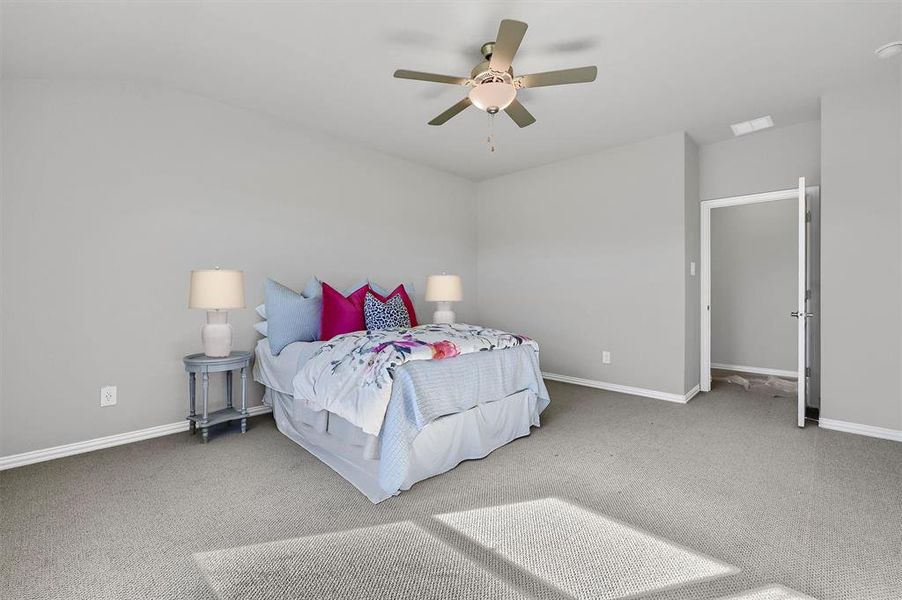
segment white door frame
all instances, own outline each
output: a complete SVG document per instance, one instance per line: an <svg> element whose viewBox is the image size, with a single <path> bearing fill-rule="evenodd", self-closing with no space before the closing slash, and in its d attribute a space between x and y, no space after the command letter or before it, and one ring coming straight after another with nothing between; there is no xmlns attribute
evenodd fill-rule
<svg viewBox="0 0 902 600"><path fill-rule="evenodd" d="M701 327L700 340L700 389L704 392L711 391L711 322L710 318L711 288L711 210L715 208L754 204L783 200L798 199L800 192L799 187L783 190L702 201L700 213L701 217L700 280L701 289L700 298L700 323ZM805 193L811 193L818 190L818 186L808 186ZM804 270L804 263L799 266Z"/></svg>

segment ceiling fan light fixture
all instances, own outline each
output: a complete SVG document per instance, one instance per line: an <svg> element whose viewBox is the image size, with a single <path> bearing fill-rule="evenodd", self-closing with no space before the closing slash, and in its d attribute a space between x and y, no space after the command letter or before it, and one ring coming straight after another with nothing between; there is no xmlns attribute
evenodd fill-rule
<svg viewBox="0 0 902 600"><path fill-rule="evenodd" d="M514 100L516 96L516 89L511 83L501 82L487 82L476 85L469 93L469 99L476 107L482 110L493 114L508 107Z"/></svg>

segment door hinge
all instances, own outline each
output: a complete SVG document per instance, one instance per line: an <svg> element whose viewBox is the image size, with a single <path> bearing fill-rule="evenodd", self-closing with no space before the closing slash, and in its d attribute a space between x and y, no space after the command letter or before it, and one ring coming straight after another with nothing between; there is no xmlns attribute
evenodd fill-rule
<svg viewBox="0 0 902 600"><path fill-rule="evenodd" d="M806 289L805 295L805 299L808 300L812 299L811 298L811 291L810 289Z"/></svg>
<svg viewBox="0 0 902 600"><path fill-rule="evenodd" d="M811 375L811 369L810 367L806 367L805 370L805 375L806 377L810 377Z"/></svg>
<svg viewBox="0 0 902 600"><path fill-rule="evenodd" d="M805 217L805 221L807 222L811 222L812 218L811 211L806 211Z"/></svg>

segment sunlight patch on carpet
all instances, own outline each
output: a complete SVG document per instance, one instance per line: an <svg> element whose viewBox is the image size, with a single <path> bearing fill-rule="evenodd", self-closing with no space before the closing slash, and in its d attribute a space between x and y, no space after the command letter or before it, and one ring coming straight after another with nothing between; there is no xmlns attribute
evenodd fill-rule
<svg viewBox="0 0 902 600"><path fill-rule="evenodd" d="M551 585L579 599L615 600L729 575L739 571L735 567L707 557L614 520L555 498L538 500L439 515L437 519L469 538L540 578Z"/></svg>
<svg viewBox="0 0 902 600"><path fill-rule="evenodd" d="M310 598L368 599L375 598L447 600L485 598L515 599L521 597L519 593L410 521L194 554L195 559L211 587L221 600L285 600Z"/></svg>
<svg viewBox="0 0 902 600"><path fill-rule="evenodd" d="M778 585L773 585L744 592L740 594L720 599L723 600L814 600L813 598L800 592Z"/></svg>

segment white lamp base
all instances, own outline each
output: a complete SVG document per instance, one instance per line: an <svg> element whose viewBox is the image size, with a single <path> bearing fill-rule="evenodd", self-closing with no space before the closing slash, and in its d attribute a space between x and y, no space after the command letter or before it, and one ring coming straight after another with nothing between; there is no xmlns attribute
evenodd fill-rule
<svg viewBox="0 0 902 600"><path fill-rule="evenodd" d="M207 322L202 328L202 338L204 354L210 357L226 357L230 355L232 344L232 327L228 322L228 311L207 311Z"/></svg>
<svg viewBox="0 0 902 600"><path fill-rule="evenodd" d="M433 323L438 324L451 324L455 323L455 314L453 310L451 310L451 302L437 302L436 309L433 315Z"/></svg>

